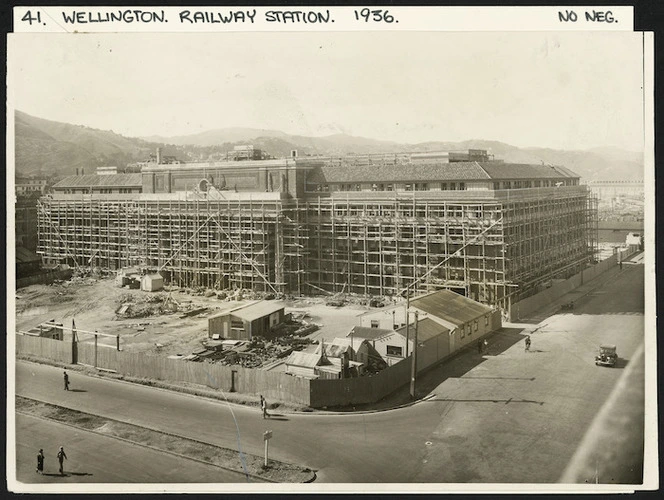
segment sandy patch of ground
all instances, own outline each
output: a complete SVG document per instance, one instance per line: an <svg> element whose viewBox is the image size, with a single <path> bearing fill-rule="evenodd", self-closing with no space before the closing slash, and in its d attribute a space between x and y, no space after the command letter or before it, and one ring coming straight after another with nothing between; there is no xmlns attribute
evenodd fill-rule
<svg viewBox="0 0 664 500"><path fill-rule="evenodd" d="M87 277L50 285L34 285L19 289L16 294L16 329L26 331L52 319L70 328L74 319L78 330L95 331L120 336L122 350L137 352L148 352L167 356L178 354L187 355L202 347L201 341L208 338L208 317L228 309L252 302L222 300L215 296L192 295L181 290L173 291L149 292L119 287L113 277L97 278ZM306 312L305 322L318 324L320 329L309 335L312 340L330 340L336 337L345 337L353 327L359 324L359 315L369 310L368 306L359 304L360 300L338 307L326 306L324 297L281 301L286 308L286 312ZM151 300L159 304L156 298L165 299L168 294L184 308L208 308L207 312L191 317L181 318L182 311L152 315L139 318L124 318L115 313L129 296L136 303L142 305ZM115 338L99 338L99 344L115 345ZM92 336L78 335L81 341L92 340Z"/></svg>

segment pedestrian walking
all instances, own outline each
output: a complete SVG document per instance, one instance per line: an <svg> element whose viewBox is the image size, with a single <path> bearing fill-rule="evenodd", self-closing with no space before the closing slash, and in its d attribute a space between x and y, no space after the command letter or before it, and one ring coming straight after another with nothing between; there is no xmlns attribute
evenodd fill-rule
<svg viewBox="0 0 664 500"><path fill-rule="evenodd" d="M59 471L62 476L64 474L63 463L66 458L67 460L67 457L64 450L62 446L61 446L57 454L57 456L59 463Z"/></svg>
<svg viewBox="0 0 664 500"><path fill-rule="evenodd" d="M528 335L525 340L525 351L530 351L531 343L531 339L529 335Z"/></svg>
<svg viewBox="0 0 664 500"><path fill-rule="evenodd" d="M488 341L485 339L483 343L484 349L488 354Z"/></svg>
<svg viewBox="0 0 664 500"><path fill-rule="evenodd" d="M40 449L37 456L37 467L36 472L40 474L43 474L44 466L44 461L45 457L43 451L43 449Z"/></svg>
<svg viewBox="0 0 664 500"><path fill-rule="evenodd" d="M481 354L482 352L482 341L480 340L479 339L477 345L478 353Z"/></svg>
<svg viewBox="0 0 664 500"><path fill-rule="evenodd" d="M264 399L261 395L261 407L264 419L269 416L267 410L267 404L265 398Z"/></svg>
<svg viewBox="0 0 664 500"><path fill-rule="evenodd" d="M66 371L64 371L64 390L69 391L69 377Z"/></svg>

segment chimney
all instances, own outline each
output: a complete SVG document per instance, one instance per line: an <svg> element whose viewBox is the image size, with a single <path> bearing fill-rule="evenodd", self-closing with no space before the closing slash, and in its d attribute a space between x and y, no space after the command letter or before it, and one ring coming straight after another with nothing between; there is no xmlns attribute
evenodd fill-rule
<svg viewBox="0 0 664 500"><path fill-rule="evenodd" d="M156 152L156 156L157 154L156 160L157 164L161 164L161 154L162 152L161 147L157 147Z"/></svg>
<svg viewBox="0 0 664 500"><path fill-rule="evenodd" d="M84 170L85 169L81 168L81 175L84 175Z"/></svg>
<svg viewBox="0 0 664 500"><path fill-rule="evenodd" d="M79 169L77 166L76 171L76 176L80 175L79 174Z"/></svg>

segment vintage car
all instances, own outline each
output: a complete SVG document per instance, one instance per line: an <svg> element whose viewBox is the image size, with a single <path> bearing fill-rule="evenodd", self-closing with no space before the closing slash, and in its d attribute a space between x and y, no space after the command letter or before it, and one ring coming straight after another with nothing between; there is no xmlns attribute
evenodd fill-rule
<svg viewBox="0 0 664 500"><path fill-rule="evenodd" d="M599 350L599 354L595 358L595 364L603 366L615 366L617 358L616 347L615 345L601 344Z"/></svg>

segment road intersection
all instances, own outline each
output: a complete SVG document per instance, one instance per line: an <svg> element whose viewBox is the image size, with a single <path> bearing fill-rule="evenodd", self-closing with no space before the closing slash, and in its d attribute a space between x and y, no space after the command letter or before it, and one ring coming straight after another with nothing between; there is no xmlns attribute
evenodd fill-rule
<svg viewBox="0 0 664 500"><path fill-rule="evenodd" d="M263 453L263 431L274 430L269 452L275 459L316 469L319 482L342 483L550 483L558 480L588 428L620 376L626 363L644 340L643 265L630 265L575 303L575 311L551 316L539 324L513 325L491 336L488 354L480 355L471 348L419 378L420 395L427 397L413 405L385 411L354 413L278 413L273 420L263 420L258 409L108 379L72 374L72 388L83 391L66 393L61 386L61 369L19 361L16 368L16 394L218 445L257 455ZM28 417L18 416L16 429L19 480L33 482L32 458L51 431L63 436L72 456L83 457L101 446L95 438L71 438L46 424L38 425ZM592 360L599 343L616 343L621 361L617 369L597 368ZM157 471L146 470L136 481L166 483L180 480L167 465ZM145 452L124 448L116 452L127 467L145 462ZM187 482L228 482L223 476L207 478L205 468L192 467ZM531 352L524 351L524 334L533 330ZM100 471L91 476L81 476L84 481L101 479ZM29 462L27 478L22 472L25 459ZM79 457L69 466L82 468ZM134 475L128 474L126 482L134 481Z"/></svg>

